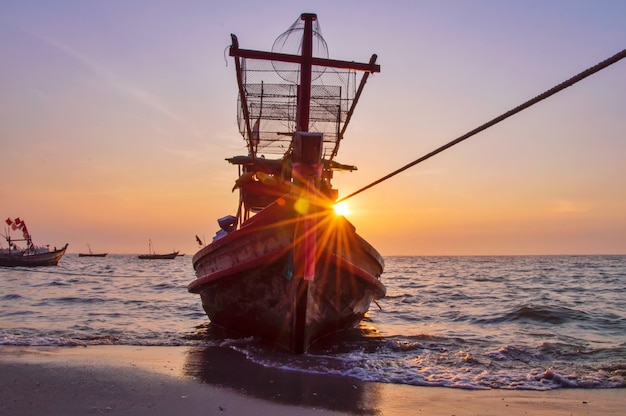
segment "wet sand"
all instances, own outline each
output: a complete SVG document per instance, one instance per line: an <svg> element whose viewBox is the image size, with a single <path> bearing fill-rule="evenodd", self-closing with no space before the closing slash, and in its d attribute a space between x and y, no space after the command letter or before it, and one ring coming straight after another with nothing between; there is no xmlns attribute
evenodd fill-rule
<svg viewBox="0 0 626 416"><path fill-rule="evenodd" d="M0 346L0 415L40 414L53 415L113 414L117 415L425 415L626 415L626 389L562 389L550 391L466 390L362 382L345 377L305 374L265 368L251 363L234 351L212 348L118 346L67 347L28 347Z"/></svg>

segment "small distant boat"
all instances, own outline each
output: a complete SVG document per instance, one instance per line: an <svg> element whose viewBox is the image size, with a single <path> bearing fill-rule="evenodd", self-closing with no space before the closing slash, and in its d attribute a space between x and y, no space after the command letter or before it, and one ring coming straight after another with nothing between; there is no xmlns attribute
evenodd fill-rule
<svg viewBox="0 0 626 416"><path fill-rule="evenodd" d="M146 254L138 255L139 260L140 259L173 259L178 256L178 251L166 254Z"/></svg>
<svg viewBox="0 0 626 416"><path fill-rule="evenodd" d="M24 221L18 217L14 220L8 217L5 221L7 225L6 231L3 236L6 240L8 244L8 248L0 248L0 266L5 267L27 267L56 266L66 251L68 244L66 244L60 249L55 248L51 251L49 246L35 246L31 236ZM22 232L23 238L19 239L15 239L10 236L10 230ZM22 241L26 243L26 248L21 248L16 245L17 241Z"/></svg>
<svg viewBox="0 0 626 416"><path fill-rule="evenodd" d="M89 245L90 244L87 244L89 253L79 253L79 257L104 257L109 253L93 253Z"/></svg>
<svg viewBox="0 0 626 416"><path fill-rule="evenodd" d="M154 251L151 240L149 240L149 252L148 254L144 254L138 255L139 260L140 259L147 259L151 260L156 259L172 259L176 258L179 254L179 251L173 251L172 253L162 254L158 254Z"/></svg>

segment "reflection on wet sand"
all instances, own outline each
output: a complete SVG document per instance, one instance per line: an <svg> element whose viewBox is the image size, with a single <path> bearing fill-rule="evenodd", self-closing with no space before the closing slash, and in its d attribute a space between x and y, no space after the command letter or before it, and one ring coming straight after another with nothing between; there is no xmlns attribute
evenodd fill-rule
<svg viewBox="0 0 626 416"><path fill-rule="evenodd" d="M189 349L187 353L183 369L184 374L196 378L205 383L230 388L248 395L278 403L313 408L324 408L330 410L362 415L379 414L379 393L377 385L342 376L298 372L282 369L265 367L250 361L243 354L231 349L215 347Z"/></svg>

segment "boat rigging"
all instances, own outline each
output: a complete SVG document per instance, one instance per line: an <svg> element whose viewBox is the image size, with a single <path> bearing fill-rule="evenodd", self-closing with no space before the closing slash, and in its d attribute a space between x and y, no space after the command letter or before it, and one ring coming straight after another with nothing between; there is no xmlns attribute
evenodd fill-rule
<svg viewBox="0 0 626 416"><path fill-rule="evenodd" d="M547 98L602 70L626 57L626 48L611 57L580 73L535 97L480 126L453 140L425 155L402 167L365 186L338 200L337 203L340 203L354 196L355 196L372 187L428 159L494 125L514 115Z"/></svg>

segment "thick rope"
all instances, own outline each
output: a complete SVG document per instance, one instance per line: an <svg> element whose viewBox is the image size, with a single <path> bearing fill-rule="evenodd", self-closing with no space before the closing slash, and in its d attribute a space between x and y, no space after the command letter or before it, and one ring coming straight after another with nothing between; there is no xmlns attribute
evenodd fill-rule
<svg viewBox="0 0 626 416"><path fill-rule="evenodd" d="M356 191L338 200L337 203L344 201L416 165L484 130L543 100L553 95L593 74L594 74L626 57L626 48L620 52L554 87L547 91L480 126L410 163Z"/></svg>

